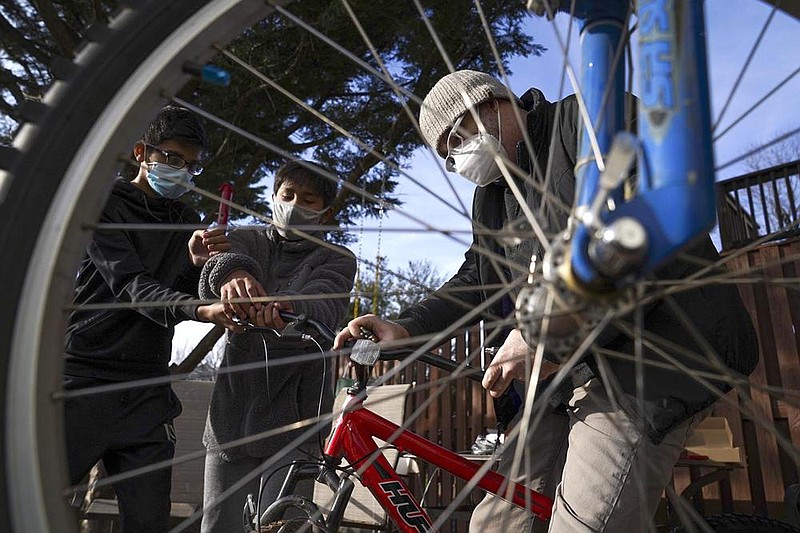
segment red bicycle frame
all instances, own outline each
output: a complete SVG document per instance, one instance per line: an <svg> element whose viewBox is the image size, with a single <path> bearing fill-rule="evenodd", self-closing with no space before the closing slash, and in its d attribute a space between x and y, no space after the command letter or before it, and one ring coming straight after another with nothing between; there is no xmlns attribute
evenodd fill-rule
<svg viewBox="0 0 800 533"><path fill-rule="evenodd" d="M407 486L386 459L373 439L377 438L387 442L400 451L410 453L448 473L468 481L477 475L480 466L397 425L376 414L363 406L363 398L349 393L341 414L335 424L324 453L336 462L344 459L358 468L363 486L367 487L401 531L411 533L427 532L432 530L432 523L428 515L409 491ZM543 519L549 519L553 502L549 497L516 483L493 471L486 471L479 479L477 486L486 491L505 498L511 484L511 502L520 507L529 507L532 512Z"/></svg>

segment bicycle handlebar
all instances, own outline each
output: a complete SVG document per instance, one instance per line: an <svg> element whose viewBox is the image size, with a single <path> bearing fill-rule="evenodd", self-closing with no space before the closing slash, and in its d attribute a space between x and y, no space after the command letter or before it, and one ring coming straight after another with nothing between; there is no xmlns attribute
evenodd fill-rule
<svg viewBox="0 0 800 533"><path fill-rule="evenodd" d="M309 340L314 337L302 330L310 327L326 341L333 343L336 335L327 325L306 315L287 311L280 311L280 317L288 323L282 332L270 327L257 326L249 322L239 320L235 322L247 331L252 332L268 333L278 338L289 340ZM413 354L419 361L429 364L447 372L462 372L467 378L480 383L483 378L484 371L469 365L462 365L448 359L436 356L427 352L417 353L414 348L383 350L379 348L380 352L378 359L383 361L396 360L401 360Z"/></svg>

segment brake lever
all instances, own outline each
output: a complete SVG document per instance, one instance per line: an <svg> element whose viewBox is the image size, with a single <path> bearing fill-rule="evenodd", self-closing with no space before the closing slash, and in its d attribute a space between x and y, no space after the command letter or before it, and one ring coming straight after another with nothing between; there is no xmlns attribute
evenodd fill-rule
<svg viewBox="0 0 800 533"><path fill-rule="evenodd" d="M287 324L286 326L280 334L280 338L287 340L314 340L313 336L298 329L306 324L305 315L298 315L298 317Z"/></svg>
<svg viewBox="0 0 800 533"><path fill-rule="evenodd" d="M250 332L269 333L279 338L282 335L275 329L270 327L264 326L258 326L254 324L248 320L239 318L238 316L234 316L231 320L236 325L244 329L245 332Z"/></svg>

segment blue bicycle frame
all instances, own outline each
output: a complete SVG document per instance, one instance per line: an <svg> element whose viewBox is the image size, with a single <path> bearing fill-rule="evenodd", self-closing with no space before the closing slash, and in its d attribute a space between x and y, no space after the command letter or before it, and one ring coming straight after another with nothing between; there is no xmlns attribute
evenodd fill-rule
<svg viewBox="0 0 800 533"><path fill-rule="evenodd" d="M615 209L604 208L599 217L605 226L625 216L639 220L647 235L648 246L645 258L634 274L639 277L649 273L711 227L715 223L714 196L714 166L711 142L709 99L705 44L703 5L701 0L642 0L638 2L639 76L638 126L639 138L637 163L639 195L626 201L620 188L609 195ZM607 155L615 135L624 127L624 76L622 47L630 2L626 0L575 0L573 16L581 20L581 77L584 101L595 132L600 154ZM584 127L580 141L577 179L576 208L589 209L600 189L601 170L594 159L589 128ZM608 283L592 261L588 249L596 228L578 219L570 251L572 275L584 286Z"/></svg>

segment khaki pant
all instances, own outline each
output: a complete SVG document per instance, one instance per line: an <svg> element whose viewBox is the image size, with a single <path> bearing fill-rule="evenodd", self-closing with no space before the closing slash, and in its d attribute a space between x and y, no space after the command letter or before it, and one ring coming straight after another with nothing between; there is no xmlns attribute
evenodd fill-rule
<svg viewBox="0 0 800 533"><path fill-rule="evenodd" d="M653 444L621 410L614 409L602 384L592 379L585 385L575 389L566 413L548 413L526 438L526 456L517 474L510 477L519 482L529 479L528 486L555 499L553 515L549 523L543 523L526 511L490 494L477 506L472 516L470 527L472 533L496 531L519 533L526 532L574 533L589 532L633 533L653 530L652 518L656 510L663 490L671 477L673 467L684 447L689 429L709 413L704 412L673 429L659 445ZM515 443L507 442L498 469L507 476L512 465Z"/></svg>

